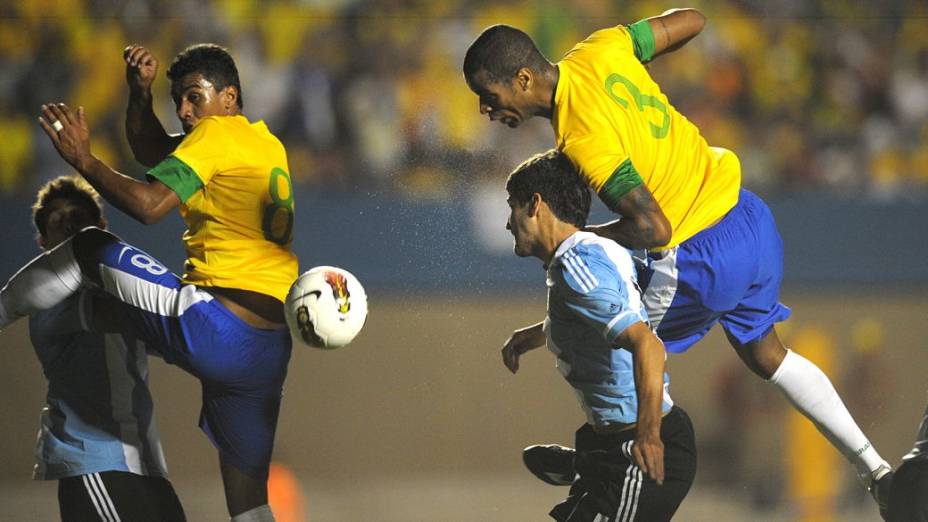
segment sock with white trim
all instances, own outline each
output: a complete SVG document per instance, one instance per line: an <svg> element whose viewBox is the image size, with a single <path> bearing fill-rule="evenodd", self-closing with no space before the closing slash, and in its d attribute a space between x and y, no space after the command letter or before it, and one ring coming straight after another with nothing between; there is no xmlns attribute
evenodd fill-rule
<svg viewBox="0 0 928 522"><path fill-rule="evenodd" d="M234 516L230 520L230 522L274 522L275 520L269 505L265 504L251 509L247 511Z"/></svg>
<svg viewBox="0 0 928 522"><path fill-rule="evenodd" d="M53 249L38 256L12 276L0 292L0 330L22 317L53 307L80 289L83 282L83 276L74 255L70 238Z"/></svg>
<svg viewBox="0 0 928 522"><path fill-rule="evenodd" d="M892 469L888 464L877 452L855 422L828 378L815 364L791 350L787 350L787 355L769 381L778 387L790 403L801 413L808 418L829 441L857 467L859 473L877 480L882 471Z"/></svg>

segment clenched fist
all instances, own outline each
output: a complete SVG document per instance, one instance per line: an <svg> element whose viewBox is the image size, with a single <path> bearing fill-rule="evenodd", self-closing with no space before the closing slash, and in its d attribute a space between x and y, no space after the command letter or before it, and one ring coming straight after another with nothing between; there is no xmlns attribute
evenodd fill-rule
<svg viewBox="0 0 928 522"><path fill-rule="evenodd" d="M137 44L133 44L124 48L124 58L126 62L126 79L130 89L136 92L149 92L151 85L156 76L158 68L158 61L148 49Z"/></svg>

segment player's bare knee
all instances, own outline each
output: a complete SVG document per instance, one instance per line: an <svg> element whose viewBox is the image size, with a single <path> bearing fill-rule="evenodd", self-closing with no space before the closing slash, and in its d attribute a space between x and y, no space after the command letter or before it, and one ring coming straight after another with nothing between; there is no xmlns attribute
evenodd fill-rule
<svg viewBox="0 0 928 522"><path fill-rule="evenodd" d="M787 353L786 349L772 330L771 333L756 341L750 343L750 351L752 354L756 368L754 371L761 377L765 379L770 379L774 374L782 363Z"/></svg>
<svg viewBox="0 0 928 522"><path fill-rule="evenodd" d="M729 340L747 367L754 373L764 379L770 379L779 367L786 355L786 349L782 344L772 328L767 334L755 340L743 344L731 334L726 331Z"/></svg>
<svg viewBox="0 0 928 522"><path fill-rule="evenodd" d="M97 267L99 266L103 249L107 245L121 241L118 237L107 231L97 227L88 227L83 229L72 237L72 247L75 258L84 276L89 278L93 281L99 283L99 271Z"/></svg>

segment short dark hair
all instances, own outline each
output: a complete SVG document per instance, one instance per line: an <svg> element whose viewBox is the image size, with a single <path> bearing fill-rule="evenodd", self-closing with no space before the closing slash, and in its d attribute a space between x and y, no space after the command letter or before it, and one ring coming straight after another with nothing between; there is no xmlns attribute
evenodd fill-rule
<svg viewBox="0 0 928 522"><path fill-rule="evenodd" d="M494 83L512 79L523 66L537 73L542 72L550 63L538 49L529 35L518 29L508 25L498 24L486 28L469 47L466 53L463 66L463 73L467 79L472 79L483 70L488 80Z"/></svg>
<svg viewBox="0 0 928 522"><path fill-rule="evenodd" d="M210 43L200 43L188 47L177 54L167 71L167 77L172 82L176 81L191 73L199 73L219 91L229 86L233 86L238 90L237 103L239 109L243 108L243 94L236 65L231 55L227 49L219 45Z"/></svg>
<svg viewBox="0 0 928 522"><path fill-rule="evenodd" d="M539 194L559 220L581 228L586 226L591 204L591 194L588 186L567 156L555 149L534 156L525 161L510 174L506 184L506 189L511 200L520 205L528 204L535 193Z"/></svg>
<svg viewBox="0 0 928 522"><path fill-rule="evenodd" d="M98 223L102 220L103 212L101 199L95 190L82 177L72 175L70 176L61 176L46 183L39 189L35 202L32 207L34 224L40 236L45 238L50 203L55 200L64 199L83 205L89 210L94 222Z"/></svg>

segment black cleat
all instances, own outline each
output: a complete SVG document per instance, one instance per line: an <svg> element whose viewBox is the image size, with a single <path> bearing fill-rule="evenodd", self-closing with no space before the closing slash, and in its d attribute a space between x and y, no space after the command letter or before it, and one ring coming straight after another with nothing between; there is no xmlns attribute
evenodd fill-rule
<svg viewBox="0 0 928 522"><path fill-rule="evenodd" d="M574 465L576 451L574 449L554 444L549 445L534 445L523 449L523 460L529 471L545 483L558 486L571 485L577 476Z"/></svg>
<svg viewBox="0 0 928 522"><path fill-rule="evenodd" d="M871 481L868 487L868 490L878 505L881 516L884 520L889 520L888 516L890 495L894 473L890 471L877 480Z"/></svg>

